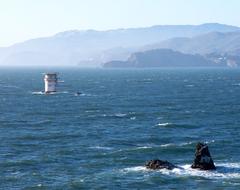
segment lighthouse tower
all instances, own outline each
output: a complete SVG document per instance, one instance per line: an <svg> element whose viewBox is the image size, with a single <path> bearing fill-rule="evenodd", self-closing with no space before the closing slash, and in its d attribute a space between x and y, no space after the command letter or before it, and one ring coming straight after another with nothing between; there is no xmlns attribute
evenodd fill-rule
<svg viewBox="0 0 240 190"><path fill-rule="evenodd" d="M56 87L58 78L57 80L57 73L47 73L45 74L44 75L45 89L45 93L57 92L56 91Z"/></svg>

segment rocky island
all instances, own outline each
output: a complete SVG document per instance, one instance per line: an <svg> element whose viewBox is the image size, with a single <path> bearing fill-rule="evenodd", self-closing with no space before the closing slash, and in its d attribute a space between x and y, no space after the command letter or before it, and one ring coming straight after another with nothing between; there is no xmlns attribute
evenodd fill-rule
<svg viewBox="0 0 240 190"><path fill-rule="evenodd" d="M196 146L195 157L192 166L190 167L194 169L207 170L215 170L216 168L214 164L213 160L210 154L207 144L202 143L198 143ZM179 167L167 161L160 160L158 159L154 159L156 160L151 160L146 163L145 165L147 169L157 170L158 169L166 169L171 170L175 168L179 168Z"/></svg>

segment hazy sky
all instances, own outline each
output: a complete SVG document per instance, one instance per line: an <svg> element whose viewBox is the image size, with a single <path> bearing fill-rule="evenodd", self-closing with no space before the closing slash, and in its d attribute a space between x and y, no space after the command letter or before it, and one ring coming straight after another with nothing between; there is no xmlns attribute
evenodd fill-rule
<svg viewBox="0 0 240 190"><path fill-rule="evenodd" d="M52 35L58 32L75 29L81 30L84 29L93 29L102 30L118 28L141 27L154 25L175 24L199 24L208 22L215 22L240 26L240 0L0 0L0 46L6 46L32 38Z"/></svg>

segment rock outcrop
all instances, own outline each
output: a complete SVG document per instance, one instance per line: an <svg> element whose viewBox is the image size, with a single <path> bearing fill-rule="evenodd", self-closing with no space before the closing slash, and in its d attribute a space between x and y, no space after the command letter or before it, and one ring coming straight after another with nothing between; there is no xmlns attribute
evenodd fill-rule
<svg viewBox="0 0 240 190"><path fill-rule="evenodd" d="M151 160L147 162L145 166L146 166L146 168L155 170L158 169L166 169L171 170L177 167L178 166L176 166L173 164L167 161L160 160L156 159L157 160Z"/></svg>
<svg viewBox="0 0 240 190"><path fill-rule="evenodd" d="M215 170L216 168L214 164L213 160L211 156L207 145L203 143L198 143L196 146L195 158L193 163L191 167L191 168L205 170Z"/></svg>

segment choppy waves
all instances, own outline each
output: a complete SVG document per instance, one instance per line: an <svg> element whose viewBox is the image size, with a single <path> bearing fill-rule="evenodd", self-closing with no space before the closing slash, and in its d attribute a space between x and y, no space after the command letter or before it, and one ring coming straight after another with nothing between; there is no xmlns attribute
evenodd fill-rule
<svg viewBox="0 0 240 190"><path fill-rule="evenodd" d="M240 188L239 141L239 107L238 103L240 90L239 85L239 73L203 72L197 72L153 71L96 71L62 71L61 74L65 81L65 86L58 87L58 92L48 96L42 91L43 85L38 71L25 70L12 72L12 77L7 73L1 72L2 89L0 99L2 103L0 117L0 128L1 148L0 155L2 176L0 185L2 189L30 189L39 185L43 189L65 189L69 188L84 189L127 189L131 187L137 189L181 189L212 185L213 189L226 187L236 189L235 181ZM191 170L190 165L194 157L194 151L197 141L208 143L213 158L217 167L217 171L207 171ZM144 162L154 158L166 159L181 167L171 171L167 170L156 171L148 170L144 167ZM226 76L230 80L225 80Z"/></svg>

